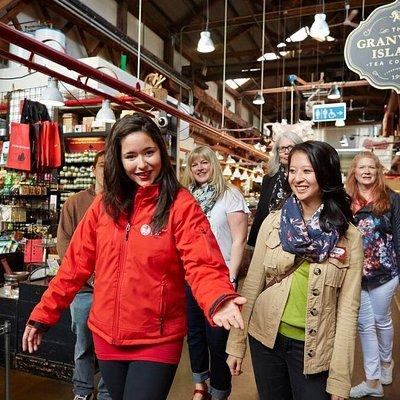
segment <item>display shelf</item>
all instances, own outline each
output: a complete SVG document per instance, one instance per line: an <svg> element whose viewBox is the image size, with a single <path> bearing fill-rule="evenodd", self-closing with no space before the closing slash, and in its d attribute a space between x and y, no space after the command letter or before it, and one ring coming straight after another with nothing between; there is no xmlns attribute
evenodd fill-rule
<svg viewBox="0 0 400 400"><path fill-rule="evenodd" d="M12 194L7 195L3 194L0 194L0 198L8 198L13 199L11 198L26 199L33 198L33 199L37 198L40 199L47 198L48 196L48 194L38 195L30 195Z"/></svg>

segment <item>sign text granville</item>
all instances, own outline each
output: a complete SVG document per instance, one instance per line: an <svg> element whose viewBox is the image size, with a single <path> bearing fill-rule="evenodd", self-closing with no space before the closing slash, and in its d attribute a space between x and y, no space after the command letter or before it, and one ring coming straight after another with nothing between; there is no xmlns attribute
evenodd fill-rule
<svg viewBox="0 0 400 400"><path fill-rule="evenodd" d="M359 74L361 78L366 78L371 85L379 89L393 89L400 94L400 0L398 0L393 3L380 7L373 11L366 21L361 22L359 26L348 36L345 47L345 59L348 67L355 72Z"/></svg>

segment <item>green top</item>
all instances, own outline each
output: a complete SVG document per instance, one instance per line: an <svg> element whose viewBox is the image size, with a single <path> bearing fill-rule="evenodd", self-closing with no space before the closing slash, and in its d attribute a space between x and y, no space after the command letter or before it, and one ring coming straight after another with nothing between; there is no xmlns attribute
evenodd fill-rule
<svg viewBox="0 0 400 400"><path fill-rule="evenodd" d="M284 310L279 328L279 333L292 339L304 341L305 339L305 328L307 304L307 295L308 287L309 269L310 265L308 261L304 261L293 273L290 291Z"/></svg>

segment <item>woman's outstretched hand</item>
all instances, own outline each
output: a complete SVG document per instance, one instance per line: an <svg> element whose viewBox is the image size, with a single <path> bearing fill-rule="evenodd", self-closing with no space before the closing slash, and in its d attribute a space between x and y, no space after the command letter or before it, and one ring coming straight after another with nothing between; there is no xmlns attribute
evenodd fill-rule
<svg viewBox="0 0 400 400"><path fill-rule="evenodd" d="M241 358L230 355L228 355L227 361L226 361L228 365L232 376L237 376L241 374L243 372L241 368L243 359Z"/></svg>
<svg viewBox="0 0 400 400"><path fill-rule="evenodd" d="M35 351L37 351L38 347L41 343L43 335L43 332L41 332L36 328L29 325L27 325L24 332L22 340L22 347L23 351L29 351L27 352L32 353Z"/></svg>
<svg viewBox="0 0 400 400"><path fill-rule="evenodd" d="M247 300L243 297L236 297L236 298L228 300L220 306L220 307L213 317L213 320L216 325L220 327L223 327L228 330L232 327L244 329L244 325L239 306L245 304Z"/></svg>

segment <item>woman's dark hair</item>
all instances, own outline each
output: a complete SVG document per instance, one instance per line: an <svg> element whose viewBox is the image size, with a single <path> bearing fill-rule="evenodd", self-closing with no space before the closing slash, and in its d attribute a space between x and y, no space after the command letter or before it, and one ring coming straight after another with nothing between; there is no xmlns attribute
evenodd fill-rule
<svg viewBox="0 0 400 400"><path fill-rule="evenodd" d="M165 225L168 218L171 205L175 198L177 192L181 186L177 179L173 168L171 164L166 146L158 126L154 123L152 119L145 115L140 113L136 113L122 118L115 123L107 139L106 147L104 173L104 181L103 202L107 213L117 222L121 215L129 216L133 210L135 194L138 188L137 184L129 178L124 169L121 158L121 140L128 135L137 132L142 132L148 135L152 139L159 149L161 158L161 171L155 182L160 184L160 192L157 203L155 212L152 218L151 226L154 233L159 232Z"/></svg>
<svg viewBox="0 0 400 400"><path fill-rule="evenodd" d="M326 143L319 141L306 141L306 142L295 145L292 150L289 156L289 167L294 153L299 152L305 153L309 159L315 173L317 182L322 192L322 198L324 205L320 218L320 223L323 230L327 232L331 231L332 227L336 227L341 237L347 230L350 222L354 222L351 209L351 200L344 188L342 180L339 155L333 147Z"/></svg>

